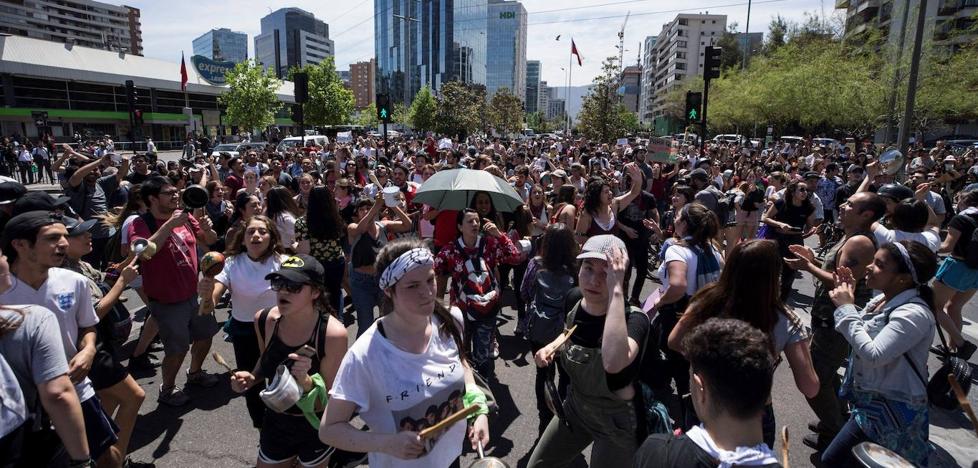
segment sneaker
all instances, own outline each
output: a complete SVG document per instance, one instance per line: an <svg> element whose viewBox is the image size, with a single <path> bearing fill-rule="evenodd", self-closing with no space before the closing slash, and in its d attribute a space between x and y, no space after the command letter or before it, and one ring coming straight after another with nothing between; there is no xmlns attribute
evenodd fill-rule
<svg viewBox="0 0 978 468"><path fill-rule="evenodd" d="M808 422L807 426L810 431L817 434L821 432L820 431L819 423L817 420L813 420Z"/></svg>
<svg viewBox="0 0 978 468"><path fill-rule="evenodd" d="M184 405L189 402L189 398L181 389L177 389L175 386L168 389L165 389L161 384L159 396L156 400L160 403L175 407Z"/></svg>
<svg viewBox="0 0 978 468"><path fill-rule="evenodd" d="M495 359L499 358L500 354L498 342L495 338L492 341L490 358Z"/></svg>
<svg viewBox="0 0 978 468"><path fill-rule="evenodd" d="M130 370L151 370L155 368L155 365L151 358L149 351L138 356L134 356L130 357L128 365Z"/></svg>
<svg viewBox="0 0 978 468"><path fill-rule="evenodd" d="M123 464L123 468L155 468L155 463L149 462L135 461L128 457L127 457Z"/></svg>
<svg viewBox="0 0 978 468"><path fill-rule="evenodd" d="M962 345L957 348L956 355L960 358L966 361L969 360L978 348L975 344L971 342L966 340Z"/></svg>
<svg viewBox="0 0 978 468"><path fill-rule="evenodd" d="M818 434L808 434L803 437L803 444L817 451L821 451L828 447L829 443L831 442L831 438L823 437Z"/></svg>
<svg viewBox="0 0 978 468"><path fill-rule="evenodd" d="M938 345L931 346L930 351L932 353L939 356L943 357L948 355L949 354L946 347L942 344L938 344Z"/></svg>
<svg viewBox="0 0 978 468"><path fill-rule="evenodd" d="M217 376L208 373L203 370L192 373L188 371L186 383L188 385L197 385L206 388L212 387L218 384L219 380Z"/></svg>

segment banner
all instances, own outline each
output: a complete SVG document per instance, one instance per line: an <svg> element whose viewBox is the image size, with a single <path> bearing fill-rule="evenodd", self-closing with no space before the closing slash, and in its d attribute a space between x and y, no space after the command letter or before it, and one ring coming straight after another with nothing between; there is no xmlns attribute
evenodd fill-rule
<svg viewBox="0 0 978 468"><path fill-rule="evenodd" d="M226 73L234 68L235 62L215 61L200 55L194 55L191 60L194 67L202 78L209 83L213 85L221 86L226 84Z"/></svg>

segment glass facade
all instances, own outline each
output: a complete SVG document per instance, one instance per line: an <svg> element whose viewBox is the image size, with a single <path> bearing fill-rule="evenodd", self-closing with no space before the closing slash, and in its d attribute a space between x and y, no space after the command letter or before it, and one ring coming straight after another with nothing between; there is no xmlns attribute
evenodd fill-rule
<svg viewBox="0 0 978 468"><path fill-rule="evenodd" d="M247 60L247 36L245 33L235 32L225 28L220 29L214 29L193 40L193 47L194 55L201 55L213 60L219 61L240 62Z"/></svg>
<svg viewBox="0 0 978 468"><path fill-rule="evenodd" d="M275 70L278 77L286 77L289 67L320 63L325 57L334 55L334 43L329 38L328 24L315 18L312 13L296 8L282 8L267 15L261 19L261 34L255 37L255 58L268 69Z"/></svg>
<svg viewBox="0 0 978 468"><path fill-rule="evenodd" d="M488 32L487 47L491 54L487 54L486 79L487 95L491 97L499 89L506 88L525 102L526 96L526 65L527 15L526 10L521 3L513 1L491 0L488 6Z"/></svg>
<svg viewBox="0 0 978 468"><path fill-rule="evenodd" d="M538 105L540 97L540 88L541 62L536 60L526 61L525 110L528 113L534 113L539 110Z"/></svg>
<svg viewBox="0 0 978 468"><path fill-rule="evenodd" d="M426 85L437 91L444 83L455 80L481 84L486 84L487 12L487 0L374 0L374 12L381 12L375 17L376 92L389 94L392 102L410 103L419 89Z"/></svg>

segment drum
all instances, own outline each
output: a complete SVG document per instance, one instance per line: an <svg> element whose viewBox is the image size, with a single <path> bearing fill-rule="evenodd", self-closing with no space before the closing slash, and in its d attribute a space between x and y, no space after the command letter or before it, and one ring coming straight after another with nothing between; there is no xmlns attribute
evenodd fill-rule
<svg viewBox="0 0 978 468"><path fill-rule="evenodd" d="M871 442L863 442L852 448L853 457L859 461L861 465L867 468L913 468L914 465L896 453L886 448Z"/></svg>

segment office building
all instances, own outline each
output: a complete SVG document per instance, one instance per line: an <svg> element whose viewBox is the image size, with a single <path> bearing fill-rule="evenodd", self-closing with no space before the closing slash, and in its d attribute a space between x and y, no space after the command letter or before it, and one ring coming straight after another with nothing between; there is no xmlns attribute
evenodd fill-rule
<svg viewBox="0 0 978 468"><path fill-rule="evenodd" d="M763 43L763 32L754 32L752 33L736 33L736 39L740 48L740 52L743 53L745 49L748 51L748 57L758 54L762 51Z"/></svg>
<svg viewBox="0 0 978 468"><path fill-rule="evenodd" d="M355 105L357 109L363 109L375 102L375 58L369 61L356 63L350 65L349 76L350 74L350 87L354 94L355 98Z"/></svg>
<svg viewBox="0 0 978 468"><path fill-rule="evenodd" d="M248 57L248 53L247 34L240 32L236 32L226 28L213 29L193 40L193 51L194 55L200 55L212 60L232 62L236 63L246 61Z"/></svg>
<svg viewBox="0 0 978 468"><path fill-rule="evenodd" d="M549 112L549 103L551 98L550 89L546 81L540 81L539 84L538 92L537 109L545 116L547 116Z"/></svg>
<svg viewBox="0 0 978 468"><path fill-rule="evenodd" d="M639 119L642 124L647 125L652 124L652 97L654 93L655 59L654 49L657 40L657 36L647 36L643 42L641 90L639 101Z"/></svg>
<svg viewBox="0 0 978 468"><path fill-rule="evenodd" d="M525 112L529 114L535 113L540 109L538 104L541 86L541 62L536 60L528 60L526 70Z"/></svg>
<svg viewBox="0 0 978 468"><path fill-rule="evenodd" d="M664 25L652 49L653 70L651 100L646 103L646 108L651 107L652 119L657 134L675 133L680 125L678 121L665 115L664 96L686 78L703 74L705 47L713 45L718 41L726 30L726 15L694 14L679 14L674 20Z"/></svg>
<svg viewBox="0 0 978 468"><path fill-rule="evenodd" d="M374 20L377 91L390 95L391 101L409 104L421 86L428 86L437 92L445 82L455 81L486 85L487 20L488 8L487 0L427 0L423 3L416 0L374 0L374 11L378 13Z"/></svg>
<svg viewBox="0 0 978 468"><path fill-rule="evenodd" d="M288 68L321 63L327 57L334 56L334 42L329 39L329 28L326 23L315 18L313 14L298 8L282 8L267 15L261 19L261 33L254 38L256 60L264 66L266 70L271 70L280 78L287 76Z"/></svg>
<svg viewBox="0 0 978 468"><path fill-rule="evenodd" d="M352 76L350 70L337 70L337 73L344 86L352 90L351 78Z"/></svg>
<svg viewBox="0 0 978 468"><path fill-rule="evenodd" d="M489 0L488 9L488 32L487 45L488 49L486 75L487 96L491 97L498 89L506 88L525 102L526 98L526 59L527 37L527 12L522 4L515 1Z"/></svg>
<svg viewBox="0 0 978 468"><path fill-rule="evenodd" d="M85 47L124 52L141 56L143 51L141 33L140 10L132 7L115 5L89 0L20 0L0 2L0 33L58 42Z"/></svg>
<svg viewBox="0 0 978 468"><path fill-rule="evenodd" d="M619 89L619 93L622 97L622 102L629 111L638 114L641 91L641 84L642 68L637 65L631 65L624 68L622 72L622 83Z"/></svg>
<svg viewBox="0 0 978 468"><path fill-rule="evenodd" d="M903 53L908 54L913 40L919 1L911 0L836 0L836 9L846 9L845 35L848 40L873 30L879 30L886 38L894 50L899 47L902 34L905 49ZM936 48L944 48L950 52L954 52L963 44L974 40L975 34L960 34L974 25L974 16L978 11L978 2L971 0L932 0L928 2L924 30L924 41L932 43Z"/></svg>

